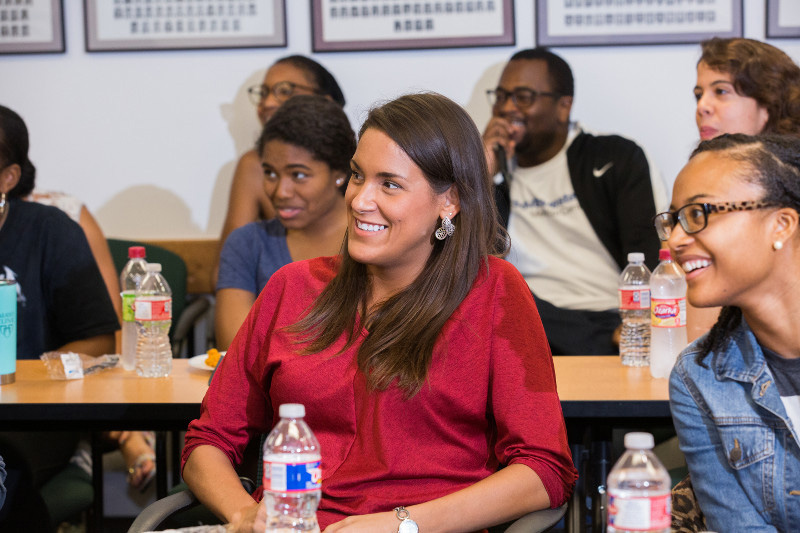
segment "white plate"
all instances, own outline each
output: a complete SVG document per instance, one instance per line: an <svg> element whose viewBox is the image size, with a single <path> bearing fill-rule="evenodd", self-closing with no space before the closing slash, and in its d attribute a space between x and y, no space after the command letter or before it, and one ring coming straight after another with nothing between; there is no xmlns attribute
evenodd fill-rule
<svg viewBox="0 0 800 533"><path fill-rule="evenodd" d="M207 354L200 354L189 359L189 366L200 370L213 371L215 367L210 366L205 363L205 359L207 359ZM224 356L226 352L222 351L224 352L220 352L220 357Z"/></svg>

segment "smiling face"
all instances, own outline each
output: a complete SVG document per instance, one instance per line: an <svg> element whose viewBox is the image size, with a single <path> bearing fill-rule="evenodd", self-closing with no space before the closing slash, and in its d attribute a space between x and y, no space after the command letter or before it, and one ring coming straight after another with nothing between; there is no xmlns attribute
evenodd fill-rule
<svg viewBox="0 0 800 533"><path fill-rule="evenodd" d="M316 88L316 83L306 72L295 66L287 62L273 64L268 70L262 83L271 90L278 83L287 81L296 85L293 95L302 94L313 94L313 91L306 90L304 87ZM262 127L277 109L284 103L278 100L271 91L265 98L261 100L257 107L257 113Z"/></svg>
<svg viewBox="0 0 800 533"><path fill-rule="evenodd" d="M507 119L512 124L512 138L516 143L516 151L522 166L527 166L521 160L544 161L549 160L562 147L568 127L572 98L567 96L557 97L539 95L531 106L520 110L510 97L502 104L495 104L492 115ZM519 88L526 88L541 93L553 93L554 89L548 70L547 64L544 60L534 59L522 59L509 62L501 76L498 87L510 93Z"/></svg>
<svg viewBox="0 0 800 533"><path fill-rule="evenodd" d="M311 153L303 148L277 140L272 140L263 145L262 166L264 170L264 188L276 210L278 219L289 230L297 230L312 231L330 222L344 207L344 200L337 187L344 182L344 173L331 170L328 164L314 159Z"/></svg>
<svg viewBox="0 0 800 533"><path fill-rule="evenodd" d="M433 249L433 235L441 216L453 217L459 212L452 187L442 194L436 194L422 171L391 138L380 130L369 128L362 134L352 161L353 172L345 195L348 212L348 253L354 260L367 265L370 272L401 286L409 285L422 270Z"/></svg>
<svg viewBox="0 0 800 533"><path fill-rule="evenodd" d="M688 234L677 224L667 242L673 256L686 272L689 302L698 307L734 305L743 307L761 297L769 284L776 256L771 246L774 239L775 209L762 209L709 214L707 226L698 233ZM759 200L765 195L761 186L744 178L752 172L746 164L726 156L724 152L704 152L694 156L677 177L674 188L671 211L695 202L713 204Z"/></svg>
<svg viewBox="0 0 800 533"><path fill-rule="evenodd" d="M697 100L696 120L701 140L707 140L726 133L742 133L752 135L756 135L762 132L769 118L768 111L753 98L738 94L734 87L733 80L730 74L714 70L707 66L704 62L700 62L697 67L697 84L694 89L694 93Z"/></svg>

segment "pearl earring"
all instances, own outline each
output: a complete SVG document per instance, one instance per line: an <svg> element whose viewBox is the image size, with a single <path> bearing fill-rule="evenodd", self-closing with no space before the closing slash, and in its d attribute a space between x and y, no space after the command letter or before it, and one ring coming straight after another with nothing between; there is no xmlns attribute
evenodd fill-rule
<svg viewBox="0 0 800 533"><path fill-rule="evenodd" d="M341 186L344 182L344 180L343 178L340 178L336 179L335 183L337 186Z"/></svg>
<svg viewBox="0 0 800 533"><path fill-rule="evenodd" d="M774 241L772 245L773 250L777 251L782 249L783 245L783 242L781 241Z"/></svg>

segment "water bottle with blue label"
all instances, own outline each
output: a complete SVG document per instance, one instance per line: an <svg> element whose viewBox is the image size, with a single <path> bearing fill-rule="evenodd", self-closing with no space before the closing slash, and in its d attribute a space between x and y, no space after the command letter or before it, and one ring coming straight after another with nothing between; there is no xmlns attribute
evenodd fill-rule
<svg viewBox="0 0 800 533"><path fill-rule="evenodd" d="M280 420L267 437L263 449L263 475L264 499L267 515L266 533L301 532L319 532L316 512L321 493L321 459L319 443L311 430L304 420L305 409L303 404L282 404L279 409Z"/></svg>

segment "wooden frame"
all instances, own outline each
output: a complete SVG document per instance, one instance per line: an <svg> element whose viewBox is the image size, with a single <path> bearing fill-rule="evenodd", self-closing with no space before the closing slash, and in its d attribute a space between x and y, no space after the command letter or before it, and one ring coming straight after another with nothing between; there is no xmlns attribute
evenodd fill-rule
<svg viewBox="0 0 800 533"><path fill-rule="evenodd" d="M766 5L766 38L796 38L800 37L800 4L795 0L767 0Z"/></svg>
<svg viewBox="0 0 800 533"><path fill-rule="evenodd" d="M104 51L199 49L278 47L286 47L285 0L228 0L223 3L216 0L186 0L179 2L168 0L150 0L146 2L124 2L120 0L84 0L86 49L91 52Z"/></svg>
<svg viewBox="0 0 800 533"><path fill-rule="evenodd" d="M312 0L313 51L318 52L445 48L487 46L511 46L515 45L514 22L514 0L385 0Z"/></svg>
<svg viewBox="0 0 800 533"><path fill-rule="evenodd" d="M653 0L620 3L607 0L537 0L536 11L536 41L539 46L560 46L658 44L696 43L712 37L741 37L743 33L743 0L718 0L712 3L660 2Z"/></svg>
<svg viewBox="0 0 800 533"><path fill-rule="evenodd" d="M0 54L39 53L63 53L65 49L63 12L62 0L28 0L27 2L6 4L0 5Z"/></svg>

